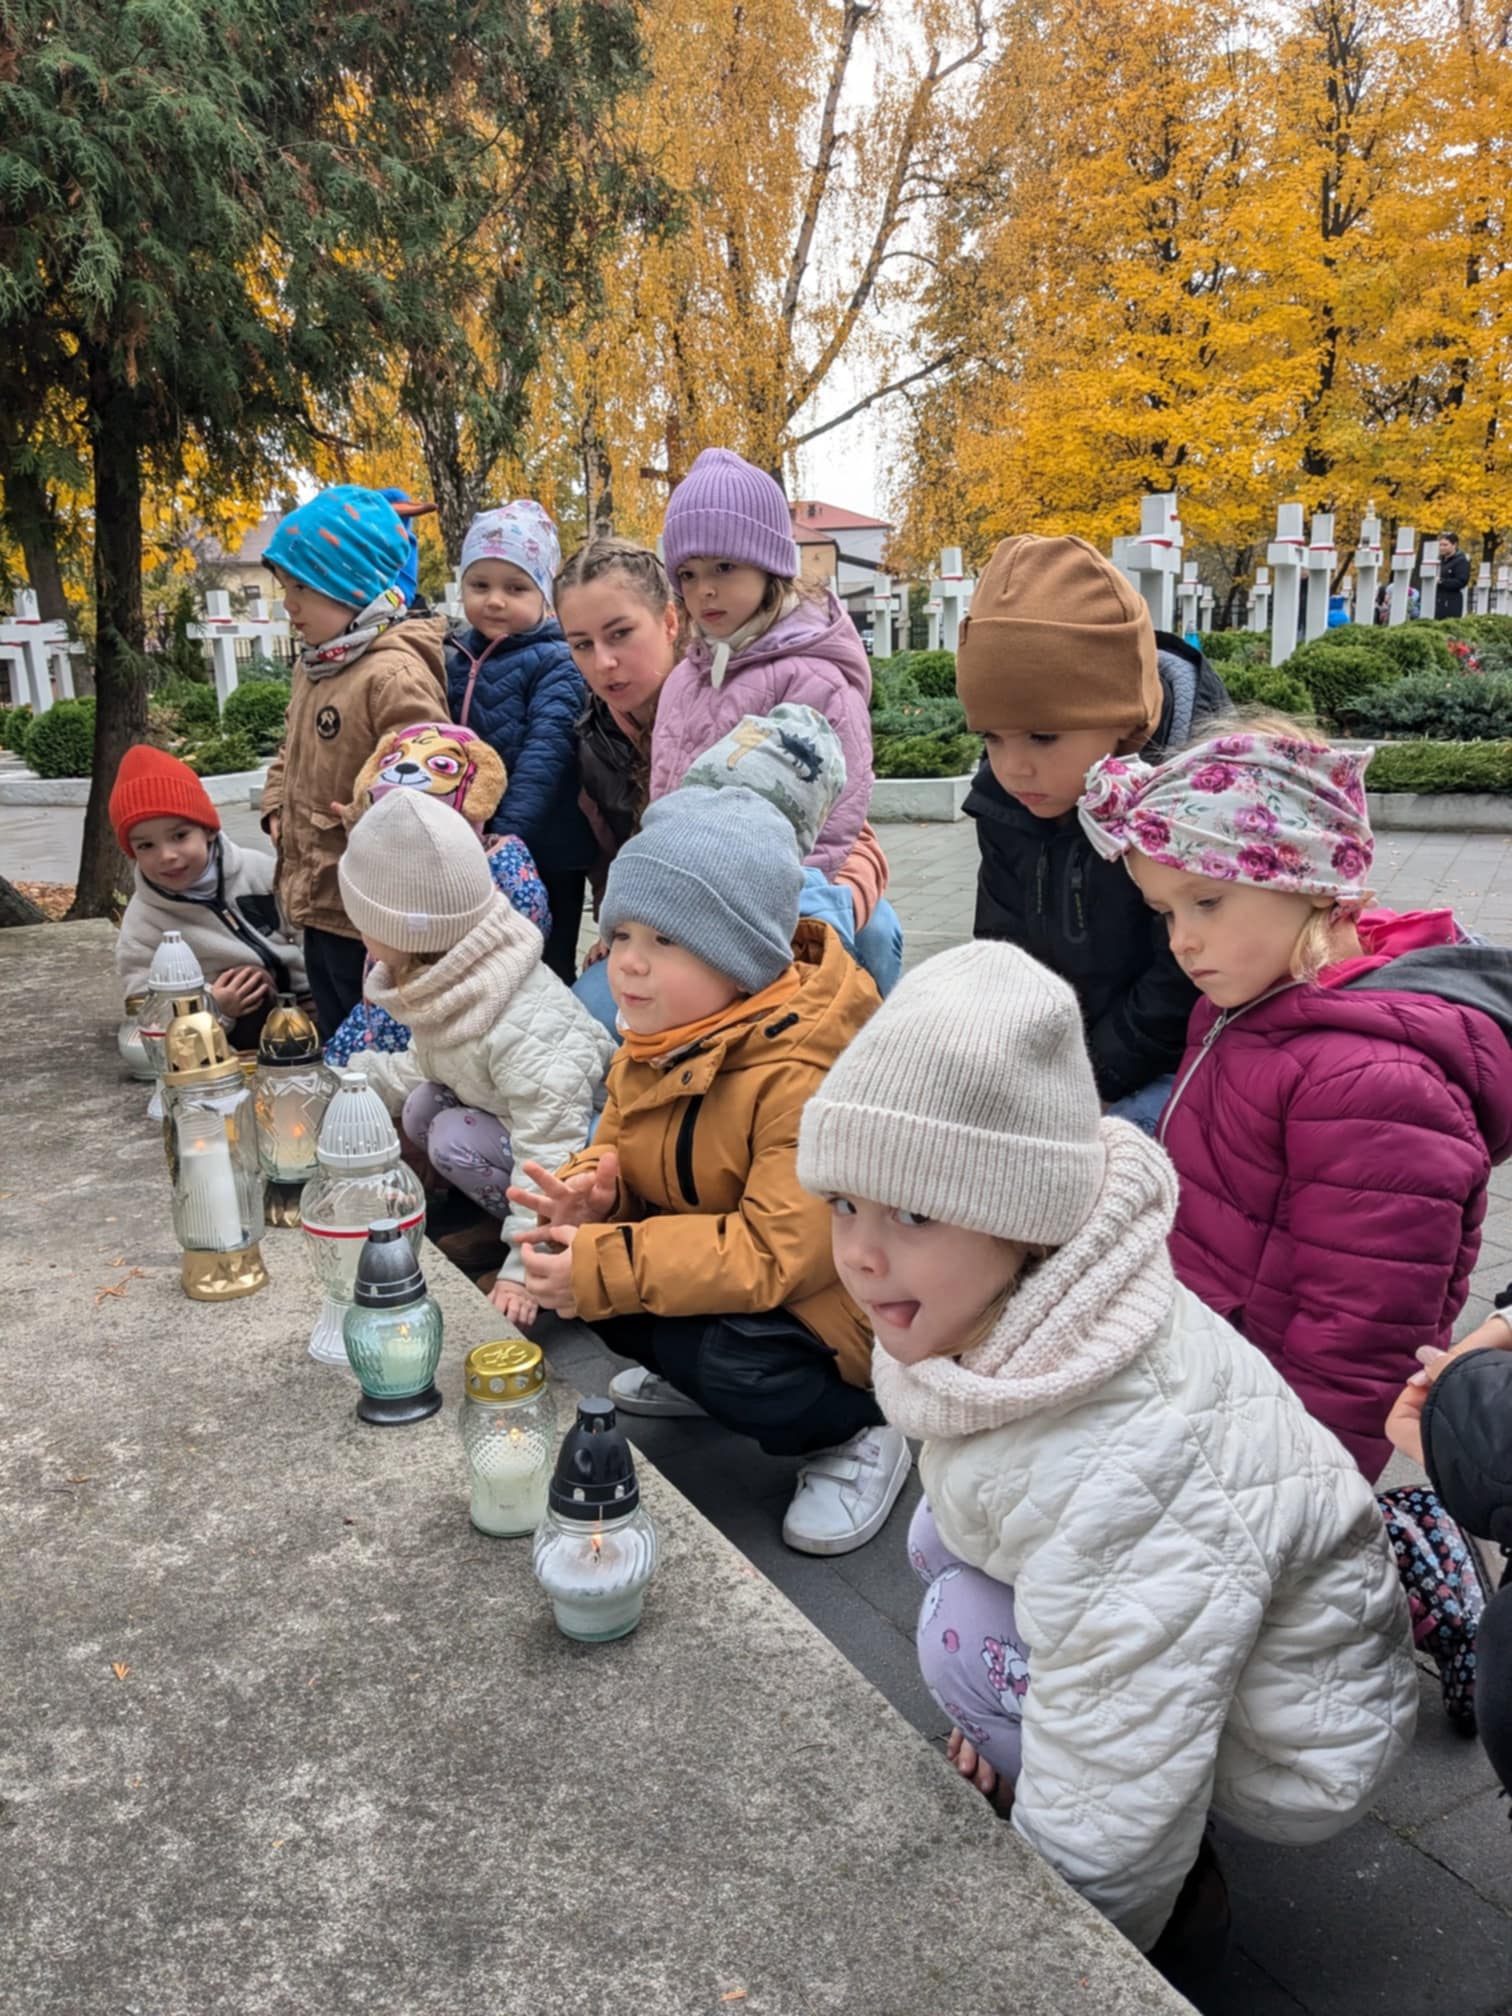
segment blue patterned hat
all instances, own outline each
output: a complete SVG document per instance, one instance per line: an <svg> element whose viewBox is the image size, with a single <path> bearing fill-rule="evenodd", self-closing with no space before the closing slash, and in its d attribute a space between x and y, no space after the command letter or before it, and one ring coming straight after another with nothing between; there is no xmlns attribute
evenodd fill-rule
<svg viewBox="0 0 1512 2016"><path fill-rule="evenodd" d="M374 490L346 484L327 489L283 518L266 550L265 561L303 585L356 610L362 610L397 582L410 557L410 536L392 504Z"/></svg>

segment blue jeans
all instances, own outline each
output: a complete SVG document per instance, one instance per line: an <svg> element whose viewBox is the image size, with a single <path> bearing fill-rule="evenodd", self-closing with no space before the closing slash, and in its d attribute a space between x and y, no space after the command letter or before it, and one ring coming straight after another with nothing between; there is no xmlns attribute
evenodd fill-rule
<svg viewBox="0 0 1512 2016"><path fill-rule="evenodd" d="M608 976L608 961L606 956L588 967L573 985L572 991L594 1017L613 1037L617 1044L621 1041L621 1033L617 1025L617 1009L610 990Z"/></svg>
<svg viewBox="0 0 1512 2016"><path fill-rule="evenodd" d="M1174 1086L1174 1074L1167 1073L1112 1104L1109 1109L1109 1115L1130 1121L1151 1137L1156 1136L1159 1119Z"/></svg>

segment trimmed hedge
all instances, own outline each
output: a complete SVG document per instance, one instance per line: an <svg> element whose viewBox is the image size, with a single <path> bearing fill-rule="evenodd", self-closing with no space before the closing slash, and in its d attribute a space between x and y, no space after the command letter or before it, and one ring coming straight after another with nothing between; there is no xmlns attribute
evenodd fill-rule
<svg viewBox="0 0 1512 2016"><path fill-rule="evenodd" d="M1254 705L1290 714L1307 715L1314 711L1314 700L1308 688L1285 668L1253 668L1230 661L1222 666L1222 676L1230 697L1236 706Z"/></svg>
<svg viewBox="0 0 1512 2016"><path fill-rule="evenodd" d="M1373 651L1389 661L1403 676L1416 672L1453 669L1453 661L1444 637L1419 621L1395 627L1347 624L1328 630L1301 650L1313 652L1321 648Z"/></svg>
<svg viewBox="0 0 1512 2016"><path fill-rule="evenodd" d="M980 738L968 733L946 734L893 736L880 739L874 744L874 774L880 778L933 778L969 775L976 769L981 753Z"/></svg>
<svg viewBox="0 0 1512 2016"><path fill-rule="evenodd" d="M1299 648L1279 670L1307 687L1317 713L1336 721L1345 702L1402 676L1396 662L1385 653L1358 645L1330 644L1320 639Z"/></svg>
<svg viewBox="0 0 1512 2016"><path fill-rule="evenodd" d="M1512 724L1512 676L1455 673L1407 678L1344 703L1339 714L1350 733L1363 737L1418 738L1461 743L1503 740Z"/></svg>
<svg viewBox="0 0 1512 2016"><path fill-rule="evenodd" d="M206 742L188 752L185 759L200 777L215 776L258 769L260 762L259 752L254 742L243 732L222 735Z"/></svg>
<svg viewBox="0 0 1512 2016"><path fill-rule="evenodd" d="M226 735L244 734L260 749L272 754L283 734L291 690L288 684L270 680L262 680L249 684L239 684L228 698L221 716Z"/></svg>
<svg viewBox="0 0 1512 2016"><path fill-rule="evenodd" d="M914 692L924 698L951 698L955 692L955 655L950 651L904 650L873 666L874 690L878 682L895 691L901 682Z"/></svg>
<svg viewBox="0 0 1512 2016"><path fill-rule="evenodd" d="M33 722L26 736L24 759L38 777L49 779L89 777L92 769L95 725L95 701L92 696L85 699L59 702Z"/></svg>
<svg viewBox="0 0 1512 2016"><path fill-rule="evenodd" d="M1199 633L1199 644L1204 654L1227 681L1228 668L1268 668L1270 649L1269 632L1254 632L1232 629L1217 632Z"/></svg>
<svg viewBox="0 0 1512 2016"><path fill-rule="evenodd" d="M1370 792L1481 793L1512 794L1512 741L1456 743L1421 741L1391 745L1378 750L1368 767L1366 782Z"/></svg>
<svg viewBox="0 0 1512 2016"><path fill-rule="evenodd" d="M153 703L167 711L182 733L217 729L220 717L217 696L213 686L181 678L176 678L164 682L152 697Z"/></svg>
<svg viewBox="0 0 1512 2016"><path fill-rule="evenodd" d="M0 748L24 756L26 741L34 718L32 708L28 703L0 709Z"/></svg>

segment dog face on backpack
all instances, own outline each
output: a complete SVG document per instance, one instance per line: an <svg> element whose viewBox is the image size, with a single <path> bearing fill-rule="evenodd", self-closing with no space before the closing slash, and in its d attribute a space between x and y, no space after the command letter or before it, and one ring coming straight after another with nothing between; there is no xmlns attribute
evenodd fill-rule
<svg viewBox="0 0 1512 2016"><path fill-rule="evenodd" d="M506 775L503 763L492 747L469 729L447 723L427 722L412 725L388 734L356 776L353 798L373 804L393 790L414 790L450 804L474 825L482 825L493 815L505 790Z"/></svg>

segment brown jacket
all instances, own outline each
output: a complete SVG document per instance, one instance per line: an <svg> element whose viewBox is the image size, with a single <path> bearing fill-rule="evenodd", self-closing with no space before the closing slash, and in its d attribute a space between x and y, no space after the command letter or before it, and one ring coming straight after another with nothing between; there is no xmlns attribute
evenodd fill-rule
<svg viewBox="0 0 1512 2016"><path fill-rule="evenodd" d="M612 1147L619 1156L620 1190L614 1223L580 1227L573 1248L573 1288L579 1315L588 1322L639 1312L670 1316L769 1312L784 1307L835 1352L843 1378L858 1387L870 1385L871 1330L838 1281L832 1255L829 1207L800 1188L796 1173L797 1136L803 1106L836 1058L879 1005L875 987L828 926L805 919L793 940L801 990L773 1016L719 1032L665 1068L620 1054L609 1072L607 1104L591 1145L564 1166L563 1175L590 1168Z"/></svg>
<svg viewBox="0 0 1512 2016"><path fill-rule="evenodd" d="M338 671L312 679L301 665L294 672L283 747L270 766L261 806L265 830L274 814L281 816L276 891L285 915L298 929L310 926L348 937L357 936L341 905L337 868L347 840L348 822L330 808L352 801L356 776L384 733L421 721L448 718L443 649L446 625L440 617L403 620L381 635L362 656Z"/></svg>

